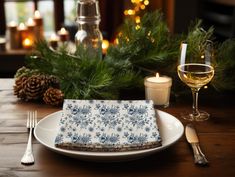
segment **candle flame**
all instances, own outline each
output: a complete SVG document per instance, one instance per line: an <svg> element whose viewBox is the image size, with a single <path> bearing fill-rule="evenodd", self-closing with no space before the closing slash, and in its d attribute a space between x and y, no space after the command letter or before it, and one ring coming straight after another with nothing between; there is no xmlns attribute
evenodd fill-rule
<svg viewBox="0 0 235 177"><path fill-rule="evenodd" d="M50 36L50 40L56 41L57 39L58 41L58 36L54 33Z"/></svg>
<svg viewBox="0 0 235 177"><path fill-rule="evenodd" d="M156 78L159 78L159 73L156 73Z"/></svg>
<svg viewBox="0 0 235 177"><path fill-rule="evenodd" d="M26 46L32 46L32 41L28 38L27 38L23 41L23 45Z"/></svg>
<svg viewBox="0 0 235 177"><path fill-rule="evenodd" d="M60 29L60 34L67 34L67 31L64 27Z"/></svg>
<svg viewBox="0 0 235 177"><path fill-rule="evenodd" d="M34 20L31 18L29 18L27 22L27 25L30 26L34 26L35 24Z"/></svg>
<svg viewBox="0 0 235 177"><path fill-rule="evenodd" d="M15 21L11 21L9 24L9 26L13 27L17 26L16 22Z"/></svg>
<svg viewBox="0 0 235 177"><path fill-rule="evenodd" d="M27 28L26 27L25 24L21 22L19 25L19 30L23 30Z"/></svg>
<svg viewBox="0 0 235 177"><path fill-rule="evenodd" d="M39 11L37 9L34 13L34 17L37 18L41 18L41 15Z"/></svg>

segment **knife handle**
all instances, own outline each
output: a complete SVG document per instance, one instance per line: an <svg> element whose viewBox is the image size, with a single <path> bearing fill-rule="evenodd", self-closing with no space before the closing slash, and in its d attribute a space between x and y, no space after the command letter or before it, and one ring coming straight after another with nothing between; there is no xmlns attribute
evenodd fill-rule
<svg viewBox="0 0 235 177"><path fill-rule="evenodd" d="M207 165L209 163L205 156L202 152L200 148L199 143L191 143L192 149L193 149L195 164L202 165Z"/></svg>

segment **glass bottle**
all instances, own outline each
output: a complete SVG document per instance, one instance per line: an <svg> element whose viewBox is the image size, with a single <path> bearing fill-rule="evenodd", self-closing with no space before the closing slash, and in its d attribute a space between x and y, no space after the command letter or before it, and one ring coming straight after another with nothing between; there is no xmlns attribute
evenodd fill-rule
<svg viewBox="0 0 235 177"><path fill-rule="evenodd" d="M78 30L75 36L75 42L77 46L81 45L90 52L94 55L99 56L97 57L102 58L102 41L103 39L102 34L99 28L99 25L101 20L100 16L99 5L97 0L78 0L77 9L77 18Z"/></svg>

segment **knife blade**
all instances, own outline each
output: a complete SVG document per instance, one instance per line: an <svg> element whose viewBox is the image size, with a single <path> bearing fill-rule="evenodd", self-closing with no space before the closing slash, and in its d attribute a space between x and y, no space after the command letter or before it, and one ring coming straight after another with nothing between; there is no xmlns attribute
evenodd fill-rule
<svg viewBox="0 0 235 177"><path fill-rule="evenodd" d="M204 154L203 154L199 145L199 140L197 135L196 130L193 125L194 124L187 124L185 130L185 135L188 142L191 146L193 150L194 156L194 160L195 164L202 165L202 166L207 165L209 164L207 163L209 163Z"/></svg>

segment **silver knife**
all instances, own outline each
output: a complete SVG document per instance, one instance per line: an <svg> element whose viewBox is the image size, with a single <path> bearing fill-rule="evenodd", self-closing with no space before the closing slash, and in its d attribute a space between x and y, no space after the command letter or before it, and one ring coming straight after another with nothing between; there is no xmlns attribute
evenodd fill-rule
<svg viewBox="0 0 235 177"><path fill-rule="evenodd" d="M202 165L207 165L209 163L205 156L202 152L199 145L199 140L195 129L193 125L194 124L189 124L187 125L186 126L185 133L187 141L191 144L193 150L194 156L194 160L195 164Z"/></svg>

